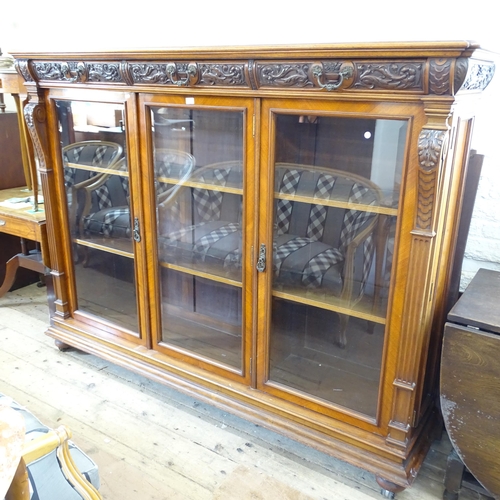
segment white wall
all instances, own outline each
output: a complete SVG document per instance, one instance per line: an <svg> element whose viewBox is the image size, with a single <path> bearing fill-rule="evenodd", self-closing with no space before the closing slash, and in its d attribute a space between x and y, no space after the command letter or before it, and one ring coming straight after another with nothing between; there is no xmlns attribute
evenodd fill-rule
<svg viewBox="0 0 500 500"><path fill-rule="evenodd" d="M136 2L109 0L87 0L78 4L61 0L26 0L21 3L9 2L2 9L0 25L0 47L4 50L53 50L57 51L182 46L278 44L469 39L479 41L483 47L500 53L500 33L495 3L490 0L443 2L433 0L407 3L396 0L359 0L355 2L337 2L330 0L303 1L299 3L287 1L259 0L240 2L233 0L209 0L179 1L143 0ZM500 95L500 61L499 57L497 75L484 95L476 117L475 133L472 146L486 156L464 264L463 287L479 267L500 268L500 188L500 150L497 146L496 132L498 107L496 98Z"/></svg>

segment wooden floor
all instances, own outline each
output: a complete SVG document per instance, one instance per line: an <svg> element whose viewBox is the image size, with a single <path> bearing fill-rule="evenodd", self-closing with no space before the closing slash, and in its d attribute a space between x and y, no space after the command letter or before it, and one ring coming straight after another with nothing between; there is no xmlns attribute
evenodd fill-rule
<svg viewBox="0 0 500 500"><path fill-rule="evenodd" d="M48 426L66 425L73 431L73 439L99 466L102 496L108 500L234 500L364 500L382 498L373 475L358 469L255 425L226 413L92 356L77 351L59 352L44 332L48 325L48 311L44 289L31 286L12 292L0 299L0 391L24 405ZM440 442L436 442L412 487L397 495L398 500L429 500L442 498L444 470L447 455L451 447L445 436ZM479 494L463 489L460 499L467 500L483 498Z"/></svg>

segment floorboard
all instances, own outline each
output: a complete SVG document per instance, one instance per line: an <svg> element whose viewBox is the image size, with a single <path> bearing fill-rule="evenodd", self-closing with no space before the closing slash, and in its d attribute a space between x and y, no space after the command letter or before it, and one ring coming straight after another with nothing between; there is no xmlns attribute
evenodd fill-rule
<svg viewBox="0 0 500 500"><path fill-rule="evenodd" d="M74 440L99 466L102 498L109 500L252 500L365 500L381 497L373 475L296 442L93 356L74 350L61 353L44 333L48 325L48 311L44 289L31 286L6 294L0 301L0 391L26 406L44 423L52 427L65 423L72 431ZM412 487L397 495L397 500L431 500L442 498L445 463L451 446L445 435L442 440L435 443ZM480 494L463 489L460 500L481 499Z"/></svg>

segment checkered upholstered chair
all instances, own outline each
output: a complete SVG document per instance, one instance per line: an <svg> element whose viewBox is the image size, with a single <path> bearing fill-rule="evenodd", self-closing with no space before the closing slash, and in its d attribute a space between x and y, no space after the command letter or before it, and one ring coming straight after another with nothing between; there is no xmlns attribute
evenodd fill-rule
<svg viewBox="0 0 500 500"><path fill-rule="evenodd" d="M383 196L378 186L368 179L342 171L314 166L282 163L276 166L275 189L277 193L275 207L275 228L273 260L275 278L274 287L290 291L304 289L311 294L337 297L350 308L361 300L365 292L375 253L374 235L379 215L369 211L369 206L379 206ZM348 315L340 314L340 326L336 342L341 347L345 346Z"/></svg>
<svg viewBox="0 0 500 500"><path fill-rule="evenodd" d="M379 205L382 198L379 188L368 179L337 170L307 165L281 163L276 165L275 186L276 197L274 210L273 287L291 292L319 294L338 298L346 305L352 306L364 296L375 252L374 235L379 214L368 211L371 205ZM168 261L194 263L204 262L208 266L219 266L225 275L241 267L241 196L223 188L242 185L242 170L240 162L225 162L206 166L195 170L192 180L201 186L187 189L169 206L170 214L160 213L160 257ZM340 314L340 330L335 343L346 346L345 333L349 316ZM193 215L184 225L178 216L181 212ZM211 189L202 189L201 184L211 184Z"/></svg>
<svg viewBox="0 0 500 500"><path fill-rule="evenodd" d="M130 196L129 181L126 158L122 157L108 167L118 173L102 173L78 184L74 188L79 206L77 211L78 231L82 238L90 238L94 236L130 239L132 233L129 200ZM172 185L167 181L172 178L181 179L188 177L194 166L194 157L188 153L175 150L160 149L155 152L155 172L158 203L168 203L169 198L174 197L181 185ZM118 175L122 170L125 175Z"/></svg>
<svg viewBox="0 0 500 500"><path fill-rule="evenodd" d="M98 234L109 237L122 238L131 238L129 201L130 193L126 159L122 157L109 168L118 172L123 171L124 175L105 173L91 178L91 182L86 181L75 186L80 207L78 215L79 234L83 237Z"/></svg>
<svg viewBox="0 0 500 500"><path fill-rule="evenodd" d="M227 273L241 268L241 223L242 215L241 196L225 188L242 186L242 163L237 161L228 161L204 166L194 170L189 176L189 187L180 182L176 193L159 206L158 219L160 259L170 262L181 262L192 264L204 262L206 266L215 266ZM212 186L205 190L204 184Z"/></svg>
<svg viewBox="0 0 500 500"><path fill-rule="evenodd" d="M103 141L81 141L63 147L62 152L64 167L64 177L70 214L71 232L76 235L80 233L81 227L81 218L90 200L83 199L85 187L95 185L104 177L110 177L99 172L97 168L105 168L112 169L117 168L123 153L123 148L118 143ZM91 203L103 208L112 204L109 187L101 183L98 189L94 190L94 198ZM91 170L94 166L97 170Z"/></svg>

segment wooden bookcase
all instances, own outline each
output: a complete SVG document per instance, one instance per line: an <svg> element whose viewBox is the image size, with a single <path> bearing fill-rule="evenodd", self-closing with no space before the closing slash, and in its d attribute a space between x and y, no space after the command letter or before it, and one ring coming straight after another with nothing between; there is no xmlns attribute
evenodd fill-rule
<svg viewBox="0 0 500 500"><path fill-rule="evenodd" d="M388 495L411 485L441 421L435 405L440 341L474 115L474 102L493 77L494 66L488 53L471 42L209 48L99 53L15 53L17 69L24 79L28 99L24 112L37 152L46 205L55 302L48 333L60 343L91 352L373 472Z"/></svg>

